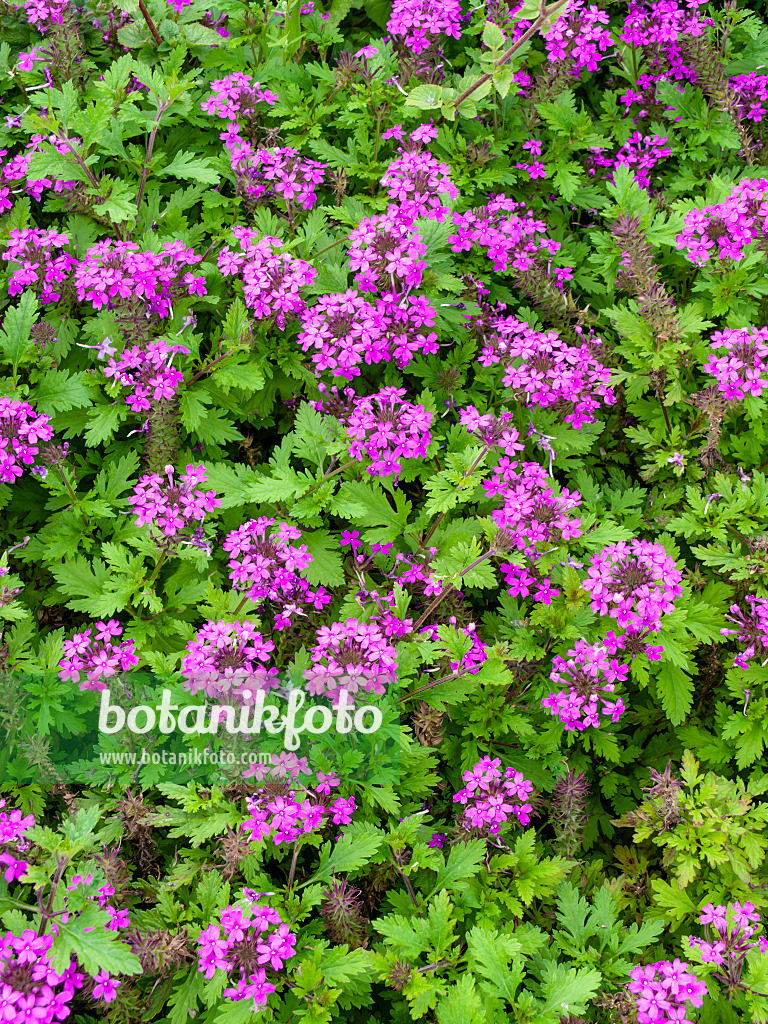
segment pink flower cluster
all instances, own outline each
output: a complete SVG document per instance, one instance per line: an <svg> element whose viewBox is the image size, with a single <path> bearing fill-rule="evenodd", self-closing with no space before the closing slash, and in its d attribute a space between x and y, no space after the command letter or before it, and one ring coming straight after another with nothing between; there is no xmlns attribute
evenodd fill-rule
<svg viewBox="0 0 768 1024"><path fill-rule="evenodd" d="M75 285L78 300L89 302L94 309L113 308L133 299L139 299L145 306L148 317L167 318L171 313L175 302L181 295L206 295L205 278L184 270L199 263L202 257L198 256L181 241L166 242L161 252L141 251L137 243L106 239L89 248L85 261L78 264L75 274Z"/></svg>
<svg viewBox="0 0 768 1024"><path fill-rule="evenodd" d="M719 389L729 402L741 401L748 395L759 397L768 387L768 328L729 328L712 334L711 347L714 351L704 364L703 369L715 377ZM723 350L725 354L714 354Z"/></svg>
<svg viewBox="0 0 768 1024"><path fill-rule="evenodd" d="M464 772L462 777L467 786L454 795L453 800L464 808L459 825L469 833L494 836L499 833L503 825L513 817L524 827L530 823L531 805L528 801L533 790L533 784L512 768L500 769L500 758L492 759L486 756L477 763L473 769Z"/></svg>
<svg viewBox="0 0 768 1024"><path fill-rule="evenodd" d="M595 420L595 413L601 404L614 405L617 398L608 384L612 373L599 359L601 341L592 337L577 347L568 343L555 331L538 331L511 316L500 314L489 320L483 339L484 343L478 360L482 367L500 363L505 367L504 385L520 392L528 407L553 408L561 412L563 421L577 429Z"/></svg>
<svg viewBox="0 0 768 1024"><path fill-rule="evenodd" d="M393 293L407 292L420 285L426 265L425 255L427 250L421 235L411 229L411 222L395 213L362 219L349 236L348 262L351 269L356 272L354 282L362 292L378 292L389 291Z"/></svg>
<svg viewBox="0 0 768 1024"><path fill-rule="evenodd" d="M768 599L747 596L745 600L751 607L751 613L744 613L736 603L730 607L730 615L725 616L727 620L739 627L735 630L725 628L720 630L723 636L736 636L738 641L746 645L743 651L734 655L734 665L746 670L751 659L758 658L764 664L768 654Z"/></svg>
<svg viewBox="0 0 768 1024"><path fill-rule="evenodd" d="M50 143L59 153L66 154L70 152L68 144L54 136L33 135L26 148L28 152L17 154L9 158L5 164L0 167L0 213L10 209L14 206L11 197L12 192L24 191L38 202L46 190L51 190L55 193L61 193L75 187L76 181L62 181L49 178L31 180L27 178L28 170L34 154L39 151L44 143ZM82 140L72 136L68 141L77 153L82 144ZM3 149L0 153L0 157L6 157L8 151Z"/></svg>
<svg viewBox="0 0 768 1024"><path fill-rule="evenodd" d="M29 842L24 839L24 833L35 825L35 817L31 814L24 816L21 810L15 808L9 812L2 809L0 815L0 868L6 881L10 883L23 877L27 870L28 864L25 860L19 859L16 854L25 853L29 846ZM0 808L6 808L6 803L5 799L0 799Z"/></svg>
<svg viewBox="0 0 768 1024"><path fill-rule="evenodd" d="M637 185L648 189L651 181L650 174L657 164L672 154L673 150L667 144L668 140L666 136L644 136L641 131L636 131L614 155L606 156L601 148L597 147L590 148L590 155L586 161L586 170L592 177L597 174L598 169L604 169L608 172L600 177L613 181L612 171L621 164L634 169Z"/></svg>
<svg viewBox="0 0 768 1024"><path fill-rule="evenodd" d="M762 178L753 180L745 179L736 185L728 197L720 203L688 212L685 217L683 231L676 237L676 248L684 252L686 258L699 267L703 266L716 254L721 261L726 259L738 261L744 258L747 246L757 239L764 243L768 237L768 179Z"/></svg>
<svg viewBox="0 0 768 1024"><path fill-rule="evenodd" d="M447 238L453 252L459 253L470 250L476 245L484 248L492 261L496 272L505 272L510 269L524 272L534 266L534 260L544 255L550 257L555 255L561 247L560 243L546 236L547 225L544 221L536 218L532 212L525 209L525 204L508 198L502 194L490 197L488 204L480 210L471 210L464 214L454 213L452 219L457 232Z"/></svg>
<svg viewBox="0 0 768 1024"><path fill-rule="evenodd" d="M104 374L124 386L133 389L125 400L133 412L150 411L153 402L172 399L184 377L183 373L171 365L174 355L180 352L189 354L189 349L180 345L170 345L167 340L161 338L147 344L145 348L137 345L126 347L120 356L110 359L104 370Z"/></svg>
<svg viewBox="0 0 768 1024"><path fill-rule="evenodd" d="M292 788L287 784L272 783L269 790L262 789L249 799L247 805L252 817L243 822L242 831L250 842L260 843L269 838L277 845L284 843L296 843L304 836L321 829L329 822L337 825L350 823L356 808L354 798L337 797L330 803L330 788L339 785L339 780L330 774L313 791L304 787Z"/></svg>
<svg viewBox="0 0 768 1024"><path fill-rule="evenodd" d="M541 554L538 545L557 546L561 541L576 539L582 534L580 518L570 518L569 513L578 507L581 501L580 495L567 489L558 494L547 484L548 476L546 470L537 463L523 463L518 472L518 464L503 456L494 469L492 478L483 482L483 487L490 496L500 495L503 500L503 507L492 512L492 520L503 532L503 540L510 549L514 548L535 559Z"/></svg>
<svg viewBox="0 0 768 1024"><path fill-rule="evenodd" d="M296 936L282 920L278 912L268 905L246 897L246 906L232 905L225 907L220 913L219 922L210 925L199 934L198 970L208 979L213 977L217 969L225 970L235 981L234 987L224 989L224 997L236 1001L253 1000L254 1008L265 1005L270 994L276 990L276 986L267 980L267 970L272 978L295 954Z"/></svg>
<svg viewBox="0 0 768 1024"><path fill-rule="evenodd" d="M237 252L229 247L224 248L218 258L218 266L224 276L238 275L242 277L245 302L259 320L274 317L277 324L282 330L285 326L286 316L300 315L306 305L300 294L300 289L313 283L318 271L308 263L279 250L283 244L279 239L269 236L258 239L256 232L243 227L233 229L241 251Z"/></svg>
<svg viewBox="0 0 768 1024"><path fill-rule="evenodd" d="M292 617L305 615L307 606L320 612L332 599L325 587L312 588L300 574L314 561L306 545L296 546L290 542L301 539L301 530L282 521L274 531L275 519L262 517L250 521L228 534L222 547L229 555L229 575L235 589L246 592L250 600L255 602L268 600L278 607L273 621L275 629L282 630L290 626Z"/></svg>
<svg viewBox="0 0 768 1024"><path fill-rule="evenodd" d="M202 102L201 108L204 112L232 122L244 120L247 125L255 118L259 104L273 106L278 99L278 95L262 88L260 82L256 81L249 75L238 72L219 80L215 80L211 83L212 95Z"/></svg>
<svg viewBox="0 0 768 1024"><path fill-rule="evenodd" d="M758 123L764 120L766 103L768 103L768 76L755 73L750 73L735 76L731 80L731 87L739 99L738 114L741 118Z"/></svg>
<svg viewBox="0 0 768 1024"><path fill-rule="evenodd" d="M651 47L672 48L682 36L701 37L707 28L714 23L711 19L700 17L698 8L706 6L708 0L686 0L682 3L677 0L652 0L648 3L641 0L630 0L629 10L624 22L620 36L621 40L632 45Z"/></svg>
<svg viewBox="0 0 768 1024"><path fill-rule="evenodd" d="M506 455L513 457L518 451L523 451L525 446L519 440L519 432L512 426L514 415L508 412L502 412L498 417L492 413L480 414L476 407L470 405L459 410L460 424L465 427L468 432L475 435L489 447L496 445L502 449Z"/></svg>
<svg viewBox="0 0 768 1024"><path fill-rule="evenodd" d="M673 609L675 599L680 596L682 575L673 558L667 555L662 545L645 540L634 539L629 542L621 542L607 546L591 557L587 578L581 584L591 597L591 609L601 615L609 615L617 620L619 628L639 629L656 631L661 628L661 616Z"/></svg>
<svg viewBox="0 0 768 1024"><path fill-rule="evenodd" d="M186 647L187 652L182 661L181 672L185 679L185 685L193 694L202 690L210 697L237 698L239 704L252 704L254 691L270 689L279 685L276 668L265 669L275 646L271 640L265 639L250 621L220 622L206 621Z"/></svg>
<svg viewBox="0 0 768 1024"><path fill-rule="evenodd" d="M432 439L430 429L434 414L421 405L405 401L406 388L388 387L377 393L359 399L350 389L344 389L350 404L337 415L349 438L348 452L351 458L357 460L371 459L367 469L368 474L381 477L398 476L402 473L401 459L423 458Z"/></svg>
<svg viewBox="0 0 768 1024"><path fill-rule="evenodd" d="M311 649L312 667L304 673L307 691L314 696L324 695L334 701L338 699L342 690L351 695L361 691L383 695L386 687L396 681L397 656L395 647L389 643L379 624L374 621L362 622L352 616L343 621L321 626L317 633L315 646Z"/></svg>
<svg viewBox="0 0 768 1024"><path fill-rule="evenodd" d="M316 187L323 183L327 165L317 161L301 157L296 149L280 147L269 149L256 149L237 135L240 126L235 126L225 137L226 143L231 152L231 163L236 176L238 193L253 202L264 203L280 199L284 201L289 214L295 206L311 211L317 201Z"/></svg>
<svg viewBox="0 0 768 1024"><path fill-rule="evenodd" d="M84 976L76 970L74 961L63 971L53 970L51 948L54 940L52 935L39 936L33 929L24 929L19 937L8 931L0 939L0 1020L14 1024L22 1024L25 1020L37 1024L53 1024L66 1019L71 1013L70 1004L77 989L82 988Z"/></svg>
<svg viewBox="0 0 768 1024"><path fill-rule="evenodd" d="M403 370L418 353L435 354L439 349L435 326L435 311L424 296L401 296L386 292L372 304L351 289L343 293L321 296L316 305L304 313L300 332L297 341L305 352L313 349L312 360L319 371L330 370L333 376L350 380L361 374L360 366L393 361Z"/></svg>
<svg viewBox="0 0 768 1024"><path fill-rule="evenodd" d="M77 264L77 260L68 253L60 251L70 242L68 236L51 229L26 228L10 230L6 251L2 255L2 259L18 265L10 277L8 291L10 296L17 296L27 287L32 287L44 305L57 301L62 297L59 285L66 280L70 272Z"/></svg>
<svg viewBox="0 0 768 1024"><path fill-rule="evenodd" d="M608 699L615 691L617 682L624 682L629 672L629 667L620 665L615 658L610 658L607 648L599 644L589 645L579 640L568 653L567 659L555 655L550 676L551 681L564 687L542 700L542 707L550 710L551 715L559 717L567 731L582 731L588 728L600 726L601 714L610 716L611 721L617 722L626 709L623 699Z"/></svg>
<svg viewBox="0 0 768 1024"><path fill-rule="evenodd" d="M567 61L572 64L572 74L577 75L585 68L591 72L595 72L606 50L613 46L614 41L607 26L609 21L608 13L595 4L585 7L585 0L570 0L564 11L549 25L543 28L541 34L545 40L548 62L552 64Z"/></svg>
<svg viewBox="0 0 768 1024"><path fill-rule="evenodd" d="M703 907L698 921L705 926L706 939L690 936L689 947L697 951L702 963L712 964L721 969L713 976L722 981L732 980L727 975L735 975L736 982L748 951L758 948L761 953L768 951L768 940L760 935L756 941L752 941L759 927L760 917L754 904L748 901L743 904L735 902L730 906L708 904Z"/></svg>
<svg viewBox="0 0 768 1024"><path fill-rule="evenodd" d="M628 991L634 996L638 1013L638 1024L693 1024L688 1018L689 1010L686 1003L693 1007L700 1007L708 990L706 983L699 981L689 964L676 959L672 962L660 961L651 966L634 968L630 972L631 981L627 985Z"/></svg>
<svg viewBox="0 0 768 1024"><path fill-rule="evenodd" d="M35 466L35 461L40 451L38 442L51 440L53 433L49 416L37 413L29 403L0 396L0 482L10 483L23 475L24 466Z"/></svg>
<svg viewBox="0 0 768 1024"><path fill-rule="evenodd" d="M62 642L62 651L64 656L59 663L59 678L78 682L80 690L103 691L106 687L104 680L131 669L139 662L133 639L126 639L118 643L114 641L123 634L123 628L117 620L97 621L94 628L89 628ZM85 673L85 679L81 681L81 673Z"/></svg>
<svg viewBox="0 0 768 1024"><path fill-rule="evenodd" d="M23 0L22 5L26 12L27 20L29 24L37 27L40 32L45 33L55 26L63 24L64 18L64 13L69 5L69 0Z"/></svg>
<svg viewBox="0 0 768 1024"><path fill-rule="evenodd" d="M420 217L443 222L450 211L448 207L443 205L443 197L453 202L460 193L450 179L450 167L420 148L400 151L400 155L390 163L381 181L388 194L398 205L399 216L412 222Z"/></svg>
<svg viewBox="0 0 768 1024"><path fill-rule="evenodd" d="M167 549L190 534L191 529L195 528L191 541L195 546L206 547L202 535L202 523L206 515L212 512L222 504L213 490L204 491L197 488L208 478L204 466L188 465L178 481L174 480L174 466L166 465L164 474L149 474L141 477L128 501L135 509L137 526L149 526L150 537Z"/></svg>
<svg viewBox="0 0 768 1024"><path fill-rule="evenodd" d="M404 49L418 55L427 50L442 34L457 39L461 36L460 27L461 10L459 0L394 0L391 16L387 24L387 30Z"/></svg>

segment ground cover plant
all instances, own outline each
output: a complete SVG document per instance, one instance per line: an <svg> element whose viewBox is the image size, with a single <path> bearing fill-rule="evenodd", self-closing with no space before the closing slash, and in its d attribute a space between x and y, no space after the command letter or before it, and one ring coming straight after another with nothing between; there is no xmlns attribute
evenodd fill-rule
<svg viewBox="0 0 768 1024"><path fill-rule="evenodd" d="M3 517L0 562L0 1021L244 1024L250 1020L403 1024L768 1023L768 773L768 434L768 24L744 3L402 0L289 0L280 4L191 0L3 0L0 54L0 505ZM275 729L229 728L252 711Z"/></svg>

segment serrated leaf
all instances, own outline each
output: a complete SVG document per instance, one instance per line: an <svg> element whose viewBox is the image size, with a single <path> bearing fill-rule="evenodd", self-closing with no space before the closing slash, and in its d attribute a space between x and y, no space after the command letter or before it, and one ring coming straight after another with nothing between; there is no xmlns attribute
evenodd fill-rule
<svg viewBox="0 0 768 1024"><path fill-rule="evenodd" d="M22 295L17 305L13 306L6 311L0 332L0 348L7 362L11 363L14 376L29 349L33 346L30 335L31 329L36 321L39 307L37 298L32 291L26 290Z"/></svg>
<svg viewBox="0 0 768 1024"><path fill-rule="evenodd" d="M487 846L485 839L476 839L454 847L450 851L444 865L438 870L436 880L429 894L428 899L441 890L458 888L455 883L474 876L478 871L486 856Z"/></svg>
<svg viewBox="0 0 768 1024"><path fill-rule="evenodd" d="M303 532L301 540L308 548L313 560L303 574L310 584L331 587L341 586L344 581L343 563L337 537L333 536L326 530L319 530L312 532Z"/></svg>
<svg viewBox="0 0 768 1024"><path fill-rule="evenodd" d="M66 924L58 923L59 933L53 944L54 963L55 969L61 970L68 965L73 953L84 970L93 976L105 970L111 975L133 975L143 973L141 963L127 944L110 938L114 933L106 930L105 926L111 919L109 911L90 908Z"/></svg>
<svg viewBox="0 0 768 1024"><path fill-rule="evenodd" d="M679 666L666 661L661 666L657 679L657 684L662 706L668 718L673 725L680 725L691 710L693 696L693 681L690 675Z"/></svg>
<svg viewBox="0 0 768 1024"><path fill-rule="evenodd" d="M181 179L198 181L207 184L217 184L220 180L220 175L213 167L213 161L209 158L197 156L194 152L180 151L170 163L157 172L161 177L170 175Z"/></svg>

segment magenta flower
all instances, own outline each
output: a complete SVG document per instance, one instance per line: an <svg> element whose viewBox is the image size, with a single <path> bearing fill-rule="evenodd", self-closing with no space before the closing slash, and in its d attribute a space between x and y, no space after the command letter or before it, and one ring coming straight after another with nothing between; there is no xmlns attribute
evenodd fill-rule
<svg viewBox="0 0 768 1024"><path fill-rule="evenodd" d="M267 969L274 981L278 981L276 974L296 953L295 947L296 937L271 906L256 901L259 894L250 894L246 889L243 899L244 905L227 906L220 913L220 924L213 923L201 932L199 938L198 970L208 979L212 978L217 970L225 970L235 984L224 989L224 996L232 1001L253 1000L256 1007L266 1005L268 996L276 990L276 985L267 980Z"/></svg>
<svg viewBox="0 0 768 1024"><path fill-rule="evenodd" d="M0 396L0 482L11 483L23 475L24 467L31 466L43 476L45 467L36 465L36 460L40 453L39 441L49 441L54 436L49 416L37 413L29 403Z"/></svg>
<svg viewBox="0 0 768 1024"><path fill-rule="evenodd" d="M678 570L674 559L667 555L662 545L644 540L635 539L608 546L592 556L587 578L581 584L590 595L592 609L600 615L608 614L615 618L619 627L654 631L660 628L662 615L672 610L675 600L681 593L682 573Z"/></svg>
<svg viewBox="0 0 768 1024"><path fill-rule="evenodd" d="M225 276L237 275L242 277L243 293L246 303L259 320L273 318L280 328L284 328L286 317L300 314L306 306L299 292L300 288L311 285L317 274L317 270L305 261L296 259L286 252L277 252L283 243L278 239L268 236L256 240L256 231L237 226L233 230L241 251L237 252L228 247L224 248L218 258L218 267Z"/></svg>
<svg viewBox="0 0 768 1024"><path fill-rule="evenodd" d="M465 788L455 794L453 800L464 808L458 823L461 829L473 835L496 836L506 822L514 817L522 827L530 823L531 804L527 802L533 790L533 784L512 768L500 769L501 762L499 758L484 757L474 768L463 773Z"/></svg>
<svg viewBox="0 0 768 1024"><path fill-rule="evenodd" d="M687 1003L696 1008L702 1005L703 997L707 992L706 982L699 982L688 964L677 959L672 963L663 960L650 967L636 967L630 971L631 981L626 985L627 990L634 998L638 1013L638 1024L671 1024L676 1021L683 1022L687 1019Z"/></svg>
<svg viewBox="0 0 768 1024"><path fill-rule="evenodd" d="M197 485L208 479L204 466L188 465L178 481L174 480L175 469L169 465L165 467L165 475L153 474L142 476L128 501L134 508L137 526L148 526L150 537L164 548L169 548L184 539L196 546L206 547L200 535L201 525L206 516L222 505L221 500L216 497L216 491L200 491Z"/></svg>
<svg viewBox="0 0 768 1024"><path fill-rule="evenodd" d="M279 684L276 668L264 668L269 662L275 645L258 631L250 621L228 622L221 620L206 622L188 643L181 667L185 687L193 693L203 690L210 698L236 699L239 704L251 704L254 691L261 690L268 691Z"/></svg>
<svg viewBox="0 0 768 1024"><path fill-rule="evenodd" d="M442 35L460 39L460 5L458 0L394 0L391 16L387 24L387 31L403 49L417 55L423 52Z"/></svg>
<svg viewBox="0 0 768 1024"><path fill-rule="evenodd" d="M96 635L92 637L93 627L89 628L62 643L63 658L59 662L59 679L77 681L81 690L103 691L106 687L104 680L112 678L120 672L126 672L139 663L133 639L126 639L118 643L114 642L123 632L123 627L113 619L108 625L100 621L95 624ZM81 673L85 673L85 679L81 681Z"/></svg>
<svg viewBox="0 0 768 1024"><path fill-rule="evenodd" d="M560 718L568 732L600 726L600 715L607 715L615 723L626 710L623 699L609 700L605 695L613 695L617 682L623 682L629 674L629 667L620 665L616 659L610 658L607 649L600 645L588 645L582 641L578 641L565 659L558 655L554 657L550 680L564 687L558 692L554 692L542 700L542 707L549 710L552 715Z"/></svg>
<svg viewBox="0 0 768 1024"><path fill-rule="evenodd" d="M361 690L381 695L394 680L397 666L396 650L387 640L379 625L373 621L366 623L350 616L346 621L321 626L317 633L317 644L311 649L312 667L305 672L307 690L313 695L325 694L333 700L337 699L341 690L353 695Z"/></svg>
<svg viewBox="0 0 768 1024"><path fill-rule="evenodd" d="M230 556L229 568L230 578L236 590L245 591L253 602L268 600L275 608L274 627L279 630L287 629L295 616L305 616L310 609L321 611L332 599L325 587L311 587L301 574L314 560L305 545L298 546L289 542L301 539L301 530L282 521L274 530L275 519L262 518L250 521L227 535L222 547Z"/></svg>

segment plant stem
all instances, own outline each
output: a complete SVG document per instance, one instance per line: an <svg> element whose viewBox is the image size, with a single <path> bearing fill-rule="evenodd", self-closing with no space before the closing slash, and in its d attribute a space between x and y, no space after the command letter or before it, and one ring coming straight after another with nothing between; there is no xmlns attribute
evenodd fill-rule
<svg viewBox="0 0 768 1024"><path fill-rule="evenodd" d="M146 586L151 586L156 579L163 564L167 557L167 551L162 551L151 577L147 580Z"/></svg>
<svg viewBox="0 0 768 1024"><path fill-rule="evenodd" d="M300 846L300 842L296 842L294 847L287 886L289 891L291 890L293 885Z"/></svg>
<svg viewBox="0 0 768 1024"><path fill-rule="evenodd" d="M312 259L323 254L338 245L345 241L347 241L346 236L329 245L313 255Z"/></svg>
<svg viewBox="0 0 768 1024"><path fill-rule="evenodd" d="M427 684L420 687L408 693L401 697L399 702L402 703L411 698L421 693L429 690L441 684L450 680L460 678L467 674L466 671L459 673L454 672L450 674L431 681Z"/></svg>
<svg viewBox="0 0 768 1024"><path fill-rule="evenodd" d="M192 377L186 386L188 388L205 374L209 372L219 363L232 354L232 351L228 351L207 364Z"/></svg>
<svg viewBox="0 0 768 1024"><path fill-rule="evenodd" d="M138 5L144 19L158 47L162 44L162 40L152 18L149 13L144 0L138 0Z"/></svg>
<svg viewBox="0 0 768 1024"><path fill-rule="evenodd" d="M496 63L494 71L503 66L528 40L534 33L538 31L547 19L565 5L570 0L557 0L549 8L545 7L542 0L539 16L531 26L499 59ZM483 75L463 92L454 102L454 107L456 111L470 95L493 77L494 72L490 72Z"/></svg>
<svg viewBox="0 0 768 1024"><path fill-rule="evenodd" d="M168 104L158 103L157 114L150 135L147 148L144 166L142 172L136 205L137 214L139 211L149 171L154 144L162 115L168 107ZM140 4L143 4L143 0L139 0Z"/></svg>
<svg viewBox="0 0 768 1024"><path fill-rule="evenodd" d="M316 482L312 487L301 496L302 498L313 492L315 490L328 480L338 475L351 465L354 465L356 460L350 460L332 472L330 472L330 467L323 476L320 481Z"/></svg>
<svg viewBox="0 0 768 1024"><path fill-rule="evenodd" d="M393 859L394 864L404 882L406 889L413 904L417 909L420 909L420 905L410 881L403 871L402 866L398 863L398 859L390 845L389 849Z"/></svg>
<svg viewBox="0 0 768 1024"><path fill-rule="evenodd" d="M672 432L672 428L663 398L659 395L658 397L660 404L664 417L666 425L668 436L671 436Z"/></svg>
<svg viewBox="0 0 768 1024"><path fill-rule="evenodd" d="M452 592L456 589L453 585L450 585L435 598L418 620L413 628L413 632L417 633L419 629L443 600ZM485 561L489 558L496 554L495 548L492 548L478 558L458 574L461 579L478 565Z"/></svg>
<svg viewBox="0 0 768 1024"><path fill-rule="evenodd" d="M71 154L74 158L78 165L86 175L92 187L99 189L99 183L91 171L86 164L84 159L77 153L71 144L66 134L66 129L64 129L64 137L56 135L60 140L66 144Z"/></svg>
<svg viewBox="0 0 768 1024"><path fill-rule="evenodd" d="M38 931L38 938L44 935L47 925L49 919L53 916L51 912L55 894L68 860L66 857L57 858L57 866L55 874L51 884L51 888L46 906L42 913L42 919Z"/></svg>
<svg viewBox="0 0 768 1024"><path fill-rule="evenodd" d="M79 500L61 466L57 467L60 476L76 507L79 505ZM78 516L86 532L90 533L90 529L87 522L81 512L78 510Z"/></svg>

